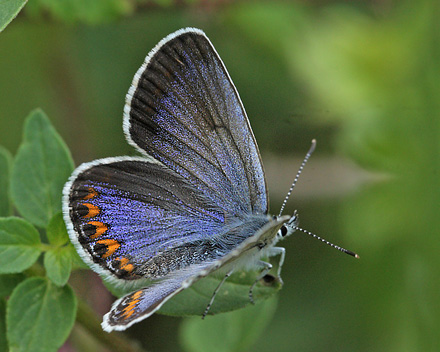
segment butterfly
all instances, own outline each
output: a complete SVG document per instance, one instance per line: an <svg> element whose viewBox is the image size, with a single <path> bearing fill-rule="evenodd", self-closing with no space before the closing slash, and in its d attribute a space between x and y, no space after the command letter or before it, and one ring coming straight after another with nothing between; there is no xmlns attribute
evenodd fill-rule
<svg viewBox="0 0 440 352"><path fill-rule="evenodd" d="M105 331L123 330L153 314L168 300L200 279L216 271L223 271L225 275L218 288L233 271L243 267L261 270L255 283L270 271L272 265L261 260L262 257L280 256L280 264L284 261L285 249L274 245L298 229L298 216L268 216L268 199L266 182L259 150L239 95L222 61L207 36L200 29L184 28L162 39L148 55L136 74L126 97L123 126L127 141L137 149L142 156L136 157L124 156L101 159L80 165L73 173L64 187L63 196L63 213L71 241L83 259L91 268L113 284L134 288L132 292L117 300L104 318L102 326ZM206 314L214 299L215 293L207 307Z"/></svg>

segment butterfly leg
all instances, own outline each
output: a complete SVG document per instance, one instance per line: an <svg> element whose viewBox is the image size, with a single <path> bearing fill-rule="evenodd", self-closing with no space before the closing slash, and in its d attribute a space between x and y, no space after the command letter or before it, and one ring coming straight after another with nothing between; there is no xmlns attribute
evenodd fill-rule
<svg viewBox="0 0 440 352"><path fill-rule="evenodd" d="M232 274L233 270L228 271L226 274L213 293L213 294L210 301L207 306L202 316L202 319L206 318L205 317L208 313L214 301L217 294L221 287L228 277Z"/></svg>
<svg viewBox="0 0 440 352"><path fill-rule="evenodd" d="M277 271L277 277L281 282L282 284L281 273L282 267L284 263L285 257L285 248L281 247L272 247L268 255L271 257L272 256L280 255L280 258Z"/></svg>
<svg viewBox="0 0 440 352"><path fill-rule="evenodd" d="M262 267L262 270L259 275L250 288L249 293L249 299L252 304L255 304L253 297L253 290L256 285L272 268L272 264L263 261L259 261L258 264L258 265Z"/></svg>
<svg viewBox="0 0 440 352"><path fill-rule="evenodd" d="M285 248L281 247L273 247L268 251L267 256L270 257L280 255L280 258L277 272L277 276L278 280L282 283L282 280L280 275L281 273L282 266L284 262L285 256ZM259 261L258 263L262 268L262 270L260 274L252 285L249 291L249 298L252 304L254 304L253 295L253 290L256 285L272 268L272 264L263 261Z"/></svg>

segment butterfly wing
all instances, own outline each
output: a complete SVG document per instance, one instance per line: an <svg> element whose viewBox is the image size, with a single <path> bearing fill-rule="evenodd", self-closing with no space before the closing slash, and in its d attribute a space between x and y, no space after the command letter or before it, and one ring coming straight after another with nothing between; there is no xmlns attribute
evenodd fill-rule
<svg viewBox="0 0 440 352"><path fill-rule="evenodd" d="M258 244L272 239L281 227L289 218L289 215L267 222L264 226L257 230L254 236L248 238L237 247L226 255L215 261L192 265L180 271L178 275L171 275L165 280L158 282L129 294L121 298L114 303L110 312L105 315L103 321L102 326L105 331L124 330L133 324L142 320L150 316L159 309L167 301L181 291L189 287L197 281L217 270L224 267L229 266L227 270L231 267L240 266L237 262L244 259L248 261L258 253L260 249Z"/></svg>
<svg viewBox="0 0 440 352"><path fill-rule="evenodd" d="M124 113L124 131L129 142L142 152L152 156L184 177L226 212L234 217L252 213L267 213L267 192L260 154L247 117L239 96L220 58L209 40L203 32L197 29L188 28L176 32L163 39L149 54L135 76L131 87L127 95Z"/></svg>
<svg viewBox="0 0 440 352"><path fill-rule="evenodd" d="M153 159L121 157L104 159L81 165L74 173L64 189L64 215L71 239L80 254L95 270L106 278L118 282L124 282L159 278L190 264L191 257L185 261L179 258L176 248L184 246L188 242L197 242L217 236L224 231L224 212L214 204L181 176ZM193 254L192 259L202 261L203 258L196 258ZM182 252L181 256L188 255Z"/></svg>
<svg viewBox="0 0 440 352"><path fill-rule="evenodd" d="M115 330L124 330L135 323L147 318L159 309L164 303L184 289L182 282L206 268L206 266L195 265L179 273L180 274L162 281L140 289L125 296L113 303L112 308L103 318L102 326L105 331L109 332Z"/></svg>

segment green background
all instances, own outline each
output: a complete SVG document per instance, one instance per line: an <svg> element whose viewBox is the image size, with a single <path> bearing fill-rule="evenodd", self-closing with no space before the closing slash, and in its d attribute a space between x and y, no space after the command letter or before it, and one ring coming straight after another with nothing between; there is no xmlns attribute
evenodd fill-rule
<svg viewBox="0 0 440 352"><path fill-rule="evenodd" d="M167 34L186 26L198 27L206 32L222 58L243 100L263 157L271 196L271 212L277 215L283 198L312 139L317 138L317 148L287 206L286 214L298 209L303 227L359 254L359 260L346 256L302 234L296 234L282 243L288 251L282 274L284 283L273 319L251 348L255 351L440 351L439 323L440 261L439 217L440 191L440 27L438 1L306 2L170 2L133 4L126 1L96 1L97 7L86 12L87 7L49 10L35 6L49 1L31 3L0 35L0 144L15 154L21 140L24 118L37 106L44 110L71 150L76 164L101 157L134 154L134 150L125 142L122 130L122 113L125 96L134 74L151 48ZM181 319L155 315L127 330L128 334L141 341L148 351L183 350L179 335ZM112 298L93 274L76 273L70 280L74 287L102 316L108 309ZM76 329L68 343L79 351L96 351L94 341Z"/></svg>

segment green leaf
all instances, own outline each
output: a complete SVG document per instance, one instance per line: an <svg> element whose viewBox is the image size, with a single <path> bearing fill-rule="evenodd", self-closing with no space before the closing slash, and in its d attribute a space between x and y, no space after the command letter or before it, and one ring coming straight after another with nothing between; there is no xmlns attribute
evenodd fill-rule
<svg viewBox="0 0 440 352"><path fill-rule="evenodd" d="M64 286L67 282L70 276L72 265L71 247L63 247L50 250L45 253L44 260L44 264L48 278L54 283L59 286Z"/></svg>
<svg viewBox="0 0 440 352"><path fill-rule="evenodd" d="M65 341L69 335L74 323L77 305L76 298L72 290L68 285L61 288L54 285L47 279L34 277L26 280L19 285L14 291L7 303L7 335L11 350L16 351L48 352L57 350Z"/></svg>
<svg viewBox="0 0 440 352"><path fill-rule="evenodd" d="M66 284L70 276L73 262L76 261L76 252L72 244L70 243L65 224L61 212L52 217L49 223L46 234L49 241L53 247L45 254L44 263L47 275L52 282L59 286L62 286Z"/></svg>
<svg viewBox="0 0 440 352"><path fill-rule="evenodd" d="M50 221L47 228L46 234L50 244L56 246L60 246L64 245L69 242L69 238L65 224L63 218L62 214L61 212L54 215Z"/></svg>
<svg viewBox="0 0 440 352"><path fill-rule="evenodd" d="M74 244L70 245L72 261L72 269L89 269L89 267L83 260L79 255L73 245Z"/></svg>
<svg viewBox="0 0 440 352"><path fill-rule="evenodd" d="M205 320L195 317L185 319L181 326L180 335L180 339L185 350L189 352L209 351L214 352L224 352L245 351L261 336L265 329L272 319L277 307L277 299L273 298L261 302L236 311L205 318Z"/></svg>
<svg viewBox="0 0 440 352"><path fill-rule="evenodd" d="M0 32L3 31L6 26L17 16L20 11L24 6L26 4L27 0L2 0L0 3Z"/></svg>
<svg viewBox="0 0 440 352"><path fill-rule="evenodd" d="M37 226L46 227L51 217L61 210L61 198L63 186L73 170L73 162L69 150L61 138L52 126L46 115L40 110L35 110L28 117L25 124L24 138L13 164L11 184L11 196L17 208L21 215Z"/></svg>
<svg viewBox="0 0 440 352"><path fill-rule="evenodd" d="M0 216L8 216L12 215L12 205L9 192L10 173L12 162L12 157L9 151L4 148L0 146Z"/></svg>
<svg viewBox="0 0 440 352"><path fill-rule="evenodd" d="M39 232L30 223L20 218L11 217L9 218L0 218L0 274L5 273L18 273L30 267L36 261L40 254L41 250L40 245L41 245Z"/></svg>
<svg viewBox="0 0 440 352"><path fill-rule="evenodd" d="M215 276L208 276L177 295L165 304L159 311L159 313L176 316L187 316L192 315L201 316L205 310L215 290L222 278ZM256 273L252 272L241 271L232 275L224 283L219 291L209 312L210 315L236 310L244 307L250 304L249 294L249 290L255 279ZM281 286L279 280L275 280L270 283L265 283L261 282L256 285L253 291L253 297L255 302L263 301L277 293Z"/></svg>
<svg viewBox="0 0 440 352"><path fill-rule="evenodd" d="M7 274L5 275L0 275L0 298L6 297L10 295L16 286L25 279L25 275L21 274Z"/></svg>
<svg viewBox="0 0 440 352"><path fill-rule="evenodd" d="M61 212L53 216L47 228L47 237L49 241L53 246L50 250L45 253L44 260L44 264L48 278L54 283L59 286L64 286L67 282L70 276L75 251L73 247L70 243L66 228L62 216Z"/></svg>

